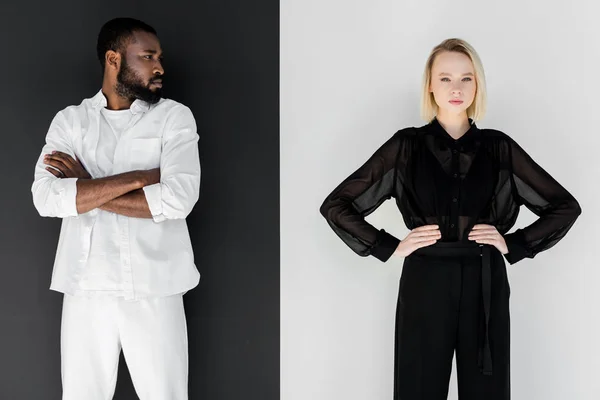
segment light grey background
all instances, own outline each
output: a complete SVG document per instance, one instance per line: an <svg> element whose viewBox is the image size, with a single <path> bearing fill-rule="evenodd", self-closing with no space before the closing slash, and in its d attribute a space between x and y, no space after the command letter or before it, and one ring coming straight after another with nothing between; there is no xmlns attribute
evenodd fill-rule
<svg viewBox="0 0 600 400"><path fill-rule="evenodd" d="M421 77L426 59L432 47L448 37L467 39L480 54L488 78L488 115L477 125L502 130L516 140L540 164L578 199L584 212L567 236L551 250L508 267L511 286L512 393L514 399L589 400L600 398L600 327L599 264L593 253L598 246L599 147L600 31L597 2L578 0L569 2L515 1L491 2L469 1L412 1L282 0L281 5L281 353L281 400L392 399L394 319L402 259L397 257L384 264L374 258L359 258L337 238L317 211L322 201L334 187L364 162L384 141L400 128L425 124L418 118ZM408 232L393 202L389 201L367 219L403 239ZM513 230L535 221L535 216L524 207ZM455 377L453 373L449 399L457 399Z"/></svg>

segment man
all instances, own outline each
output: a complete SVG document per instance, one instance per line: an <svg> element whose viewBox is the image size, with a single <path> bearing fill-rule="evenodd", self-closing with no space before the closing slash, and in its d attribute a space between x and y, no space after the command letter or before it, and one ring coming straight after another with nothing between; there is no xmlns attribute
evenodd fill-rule
<svg viewBox="0 0 600 400"><path fill-rule="evenodd" d="M187 400L188 361L187 334L182 295L198 284L200 276L194 263L193 253L185 219L199 198L200 168L195 120L189 108L175 101L161 98L163 73L161 47L155 30L143 22L128 18L117 18L106 23L98 35L97 51L103 70L102 89L93 97L59 112L52 121L36 168L32 191L35 207L42 216L63 218L50 289L64 293L61 332L61 345L63 400L104 400L112 398L115 389L119 354L123 351L137 394L143 400Z"/></svg>

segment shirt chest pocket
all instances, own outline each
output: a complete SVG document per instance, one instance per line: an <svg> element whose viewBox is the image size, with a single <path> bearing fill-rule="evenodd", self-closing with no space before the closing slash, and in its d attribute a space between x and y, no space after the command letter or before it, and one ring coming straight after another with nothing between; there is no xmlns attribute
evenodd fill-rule
<svg viewBox="0 0 600 400"><path fill-rule="evenodd" d="M161 147L161 138L156 137L154 138L133 138L131 144L131 149L129 163L132 170L144 170L156 168L160 167Z"/></svg>

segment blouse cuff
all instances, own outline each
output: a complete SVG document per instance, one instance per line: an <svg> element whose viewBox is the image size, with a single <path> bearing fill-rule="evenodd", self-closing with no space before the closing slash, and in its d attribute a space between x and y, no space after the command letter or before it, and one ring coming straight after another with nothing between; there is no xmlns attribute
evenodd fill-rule
<svg viewBox="0 0 600 400"><path fill-rule="evenodd" d="M387 261L394 253L398 246L401 241L384 230L382 229L378 232L376 242L371 249L370 254L378 259L383 262Z"/></svg>
<svg viewBox="0 0 600 400"><path fill-rule="evenodd" d="M523 232L521 229L517 229L516 231L510 234L504 235L504 238L509 252L503 256L511 265L529 256L529 252L527 248Z"/></svg>

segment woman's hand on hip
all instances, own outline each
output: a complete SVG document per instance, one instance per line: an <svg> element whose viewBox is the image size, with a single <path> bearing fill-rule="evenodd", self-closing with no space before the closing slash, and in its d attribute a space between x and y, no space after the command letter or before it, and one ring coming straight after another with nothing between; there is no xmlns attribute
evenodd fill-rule
<svg viewBox="0 0 600 400"><path fill-rule="evenodd" d="M438 225L425 225L414 229L400 242L394 254L404 257L408 256L417 249L435 244L441 237L441 233Z"/></svg>
<svg viewBox="0 0 600 400"><path fill-rule="evenodd" d="M477 243L482 244L487 244L492 245L498 249L502 254L508 254L508 249L506 243L503 236L497 231L496 227L491 225L485 224L476 224L471 231L468 236L469 240L473 240Z"/></svg>

